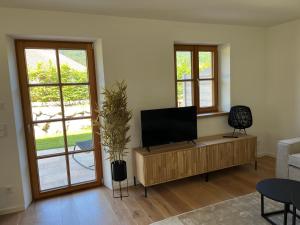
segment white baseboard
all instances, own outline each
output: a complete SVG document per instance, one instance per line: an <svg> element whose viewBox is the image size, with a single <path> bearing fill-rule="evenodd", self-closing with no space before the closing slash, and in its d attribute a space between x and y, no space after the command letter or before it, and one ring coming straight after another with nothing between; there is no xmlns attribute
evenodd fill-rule
<svg viewBox="0 0 300 225"><path fill-rule="evenodd" d="M133 186L134 186L134 182L133 178L128 178L128 187ZM127 184L126 180L121 182L121 185L124 189L127 185ZM105 188L106 186L107 188L112 190L112 186L110 184L109 186L104 184ZM118 188L118 182L114 182L115 189L116 188ZM138 180L137 183L138 185Z"/></svg>
<svg viewBox="0 0 300 225"><path fill-rule="evenodd" d="M129 178L131 179L128 179L128 186L134 186L134 183L133 178Z"/></svg>
<svg viewBox="0 0 300 225"><path fill-rule="evenodd" d="M16 206L7 208L0 209L0 215L11 214L9 213L14 213L22 211L26 210L25 209L25 207L21 205L18 205L20 206Z"/></svg>

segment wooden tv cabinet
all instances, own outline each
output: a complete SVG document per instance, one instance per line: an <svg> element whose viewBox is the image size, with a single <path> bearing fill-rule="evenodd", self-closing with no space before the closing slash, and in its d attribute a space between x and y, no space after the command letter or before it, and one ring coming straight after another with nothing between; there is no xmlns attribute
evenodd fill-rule
<svg viewBox="0 0 300 225"><path fill-rule="evenodd" d="M199 138L195 143L188 142L171 144L150 148L150 152L143 148L137 148L133 149L134 165L134 182L136 186L136 178L145 188L145 197L147 197L147 187L191 176L202 174L206 174L206 178L208 181L208 173L230 167L251 163L255 163L255 170L257 167L257 163L256 159L257 155L257 137L250 135L240 136L237 138L224 138L222 133L221 135L217 135Z"/></svg>

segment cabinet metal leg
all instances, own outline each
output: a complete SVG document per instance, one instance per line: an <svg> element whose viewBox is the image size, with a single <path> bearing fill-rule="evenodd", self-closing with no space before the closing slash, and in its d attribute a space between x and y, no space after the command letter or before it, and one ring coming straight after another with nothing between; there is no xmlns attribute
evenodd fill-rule
<svg viewBox="0 0 300 225"><path fill-rule="evenodd" d="M147 187L144 187L144 193L146 199L147 197Z"/></svg>
<svg viewBox="0 0 300 225"><path fill-rule="evenodd" d="M136 177L134 175L134 186L136 186Z"/></svg>
<svg viewBox="0 0 300 225"><path fill-rule="evenodd" d="M208 182L209 180L209 174L207 172L205 175L205 181Z"/></svg>

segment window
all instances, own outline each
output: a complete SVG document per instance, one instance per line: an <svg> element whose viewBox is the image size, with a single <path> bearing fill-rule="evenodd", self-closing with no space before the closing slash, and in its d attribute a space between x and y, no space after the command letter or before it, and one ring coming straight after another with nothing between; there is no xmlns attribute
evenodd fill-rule
<svg viewBox="0 0 300 225"><path fill-rule="evenodd" d="M174 45L175 61L175 69L176 91L176 101L177 107L196 106L198 113L218 112L218 57L217 46L191 45Z"/></svg>

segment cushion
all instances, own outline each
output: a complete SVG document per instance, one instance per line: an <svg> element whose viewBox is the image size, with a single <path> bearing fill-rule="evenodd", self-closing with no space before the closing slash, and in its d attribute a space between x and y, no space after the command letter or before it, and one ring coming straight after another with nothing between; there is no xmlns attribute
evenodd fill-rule
<svg viewBox="0 0 300 225"><path fill-rule="evenodd" d="M296 154L289 155L289 157L288 164L292 166L300 168L300 153Z"/></svg>
<svg viewBox="0 0 300 225"><path fill-rule="evenodd" d="M276 177L281 178L288 178L289 174L288 170L289 168L288 162L289 156L289 155L296 154L300 153L300 137L296 137L298 138L294 138L282 140L279 141L277 146L276 173Z"/></svg>
<svg viewBox="0 0 300 225"><path fill-rule="evenodd" d="M293 180L300 181L300 169L298 167L290 166L289 167L289 179Z"/></svg>

